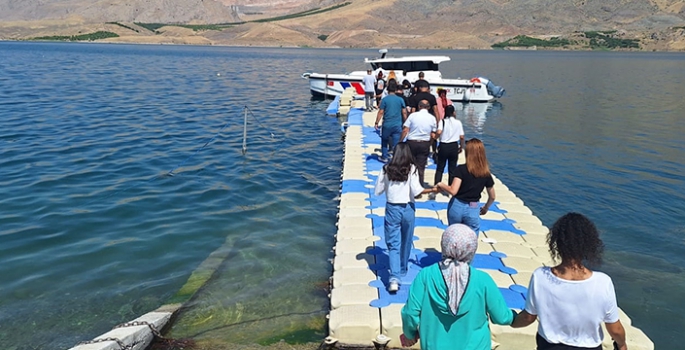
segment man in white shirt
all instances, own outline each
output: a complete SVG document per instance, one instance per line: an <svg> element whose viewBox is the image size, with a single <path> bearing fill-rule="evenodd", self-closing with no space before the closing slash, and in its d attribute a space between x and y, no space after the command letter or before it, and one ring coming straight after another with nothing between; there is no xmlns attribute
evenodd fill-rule
<svg viewBox="0 0 685 350"><path fill-rule="evenodd" d="M431 140L434 140L437 127L436 118L427 111L432 107L427 100L421 100L418 104L418 111L409 115L403 126L402 134L400 140L406 139L413 155L418 169L420 183L425 186L424 179L424 174L430 149Z"/></svg>
<svg viewBox="0 0 685 350"><path fill-rule="evenodd" d="M363 77L362 81L364 86L365 96L366 111L368 112L373 110L373 100L375 92L376 78L372 73L372 69L367 69L367 75Z"/></svg>

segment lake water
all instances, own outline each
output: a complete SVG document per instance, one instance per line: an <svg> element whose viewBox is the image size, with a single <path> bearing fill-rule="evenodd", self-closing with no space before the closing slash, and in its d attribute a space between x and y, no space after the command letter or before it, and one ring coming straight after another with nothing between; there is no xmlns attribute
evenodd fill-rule
<svg viewBox="0 0 685 350"><path fill-rule="evenodd" d="M305 71L340 73L363 68L362 58L376 56L375 50L336 50L20 43L0 42L0 290L0 349L64 349L167 303L211 252L225 252L225 259L214 276L170 331L173 336L194 338L207 343L266 344L283 339L314 343L323 337L328 302L324 285L329 277L342 153L338 121L324 114L328 102L311 99L307 82L298 76ZM619 304L661 349L681 347L685 327L683 293L685 286L685 172L683 135L685 54L665 53L456 51L431 51L453 57L441 68L446 77L486 76L507 89L507 96L495 104L460 106L458 113L470 135L485 140L493 170L548 226L566 211L579 211L591 217L601 230L607 247L603 269L614 278ZM255 113L249 123L247 155L241 154L243 107L247 105ZM393 54L419 54L403 50Z"/></svg>

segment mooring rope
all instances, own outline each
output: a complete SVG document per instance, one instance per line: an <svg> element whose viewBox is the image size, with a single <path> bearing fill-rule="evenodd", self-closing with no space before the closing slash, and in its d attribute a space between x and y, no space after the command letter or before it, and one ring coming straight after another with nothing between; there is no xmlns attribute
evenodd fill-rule
<svg viewBox="0 0 685 350"><path fill-rule="evenodd" d="M173 172L183 166L188 160L192 158L196 155L202 150L208 146L211 142L217 138L230 122L227 122L220 130L201 147L198 149L191 155L178 164L176 167L170 170L165 174L168 176L174 176Z"/></svg>
<svg viewBox="0 0 685 350"><path fill-rule="evenodd" d="M263 128L270 133L272 139L276 138L275 137L275 134L268 128L261 123L254 114L252 110L247 106L244 106L244 107L250 114L259 125Z"/></svg>

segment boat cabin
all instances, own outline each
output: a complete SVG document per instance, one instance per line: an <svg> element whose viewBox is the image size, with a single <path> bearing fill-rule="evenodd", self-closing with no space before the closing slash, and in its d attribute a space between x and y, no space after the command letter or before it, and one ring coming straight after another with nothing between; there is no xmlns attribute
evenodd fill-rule
<svg viewBox="0 0 685 350"><path fill-rule="evenodd" d="M373 59L365 59L365 62L370 64L373 70L381 69L384 70L392 70L400 72L436 71L439 71L439 64L442 62L451 60L446 56L411 56L409 57L385 57Z"/></svg>

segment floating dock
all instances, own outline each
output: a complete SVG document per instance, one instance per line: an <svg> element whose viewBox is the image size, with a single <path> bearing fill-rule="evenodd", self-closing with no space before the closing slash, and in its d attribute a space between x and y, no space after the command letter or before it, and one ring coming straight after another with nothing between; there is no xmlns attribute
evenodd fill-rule
<svg viewBox="0 0 685 350"><path fill-rule="evenodd" d="M400 311L407 299L409 285L420 269L440 260L440 238L447 225L447 205L450 197L439 194L431 201L426 194L416 202L416 218L415 239L408 273L398 293L391 295L386 290L388 279L388 261L383 228L385 196L374 196L373 187L383 164L378 161L380 138L373 128L376 112L363 112L363 101L354 100L350 93L342 95L341 107L348 116L345 140L337 235L334 253L328 342L342 348L347 347L371 348L379 345L399 349L402 330ZM548 229L517 196L495 177L496 201L487 214L482 217L477 254L472 265L490 275L496 283L510 308L520 310L524 307L528 284L533 271L543 265L554 266L546 245ZM528 327L516 329L505 326L491 325L493 349L506 350L535 349L537 322ZM626 329L629 349L652 350L654 346L650 339L640 330L631 326L631 320L620 310L620 318ZM425 175L425 179L433 179L435 166L429 162ZM612 349L611 341L605 330L604 349Z"/></svg>

